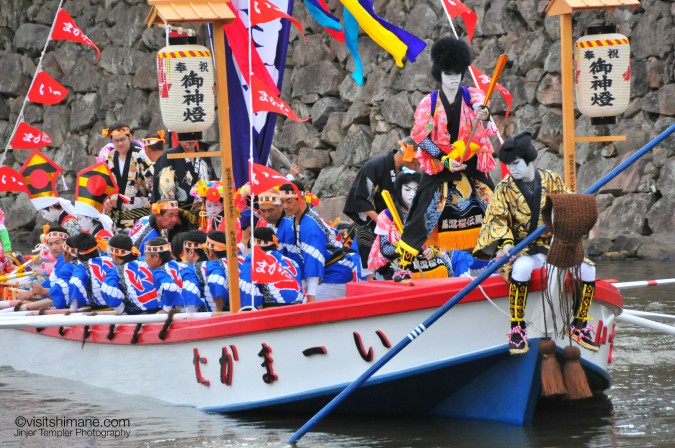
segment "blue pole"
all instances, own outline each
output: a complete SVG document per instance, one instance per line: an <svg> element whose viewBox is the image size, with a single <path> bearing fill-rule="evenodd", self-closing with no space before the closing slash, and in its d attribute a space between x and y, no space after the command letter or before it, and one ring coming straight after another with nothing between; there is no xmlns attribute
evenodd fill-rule
<svg viewBox="0 0 675 448"><path fill-rule="evenodd" d="M441 317L451 308L465 297L486 279L507 262L510 257L501 257L485 271L468 284L422 323L413 329L410 333L360 376L311 418L288 440L288 444L294 444L355 390L371 377L375 373ZM628 167L675 131L675 123L662 133L586 190L583 194L593 194ZM515 246L511 253L515 255L534 241L547 229L542 225Z"/></svg>

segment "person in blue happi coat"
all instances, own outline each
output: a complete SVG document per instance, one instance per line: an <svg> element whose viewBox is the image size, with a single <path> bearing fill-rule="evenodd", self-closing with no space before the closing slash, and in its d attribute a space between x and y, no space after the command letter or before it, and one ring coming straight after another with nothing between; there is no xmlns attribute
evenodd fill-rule
<svg viewBox="0 0 675 448"><path fill-rule="evenodd" d="M273 229L268 227L259 227L254 230L254 242L265 254L274 258L263 259L252 254L248 255L243 263L240 275L241 279L240 284L242 291L242 306L247 302L254 301L246 304L256 308L281 306L300 303L304 301L300 268L296 262L289 258L282 255L278 250L278 240ZM267 283L261 283L257 281L252 281L252 272L257 271L263 274L282 276L287 278ZM250 290L244 291L244 285L250 285Z"/></svg>
<svg viewBox="0 0 675 448"><path fill-rule="evenodd" d="M153 313L160 310L160 304L152 273L146 262L137 260L141 252L133 244L129 236L122 234L114 235L109 241L108 252L117 266L108 272L102 286L101 291L104 299L109 307L114 309L119 314L123 313L130 314Z"/></svg>
<svg viewBox="0 0 675 448"><path fill-rule="evenodd" d="M146 262L152 273L154 286L157 291L161 312L179 311L184 307L184 303L182 295L182 281L179 274L180 268L176 261L172 259L171 252L171 246L165 238L153 238L146 241L144 246Z"/></svg>
<svg viewBox="0 0 675 448"><path fill-rule="evenodd" d="M206 242L207 238L207 234L200 230L194 230L186 233L183 243L185 260L188 266L182 269L180 273L183 281L182 296L188 312L206 312L215 311L216 306L207 283L206 267L208 259L203 246Z"/></svg>
<svg viewBox="0 0 675 448"><path fill-rule="evenodd" d="M72 275L69 281L69 299L68 304L72 311L83 306L89 306L93 309L99 309L106 308L107 305L101 293L101 286L107 273L114 267L114 263L110 257L106 256L101 256L96 238L92 235L87 233L80 233L76 238L75 245L77 249L77 254L79 262L73 269Z"/></svg>
<svg viewBox="0 0 675 448"><path fill-rule="evenodd" d="M341 244L336 239L337 231L325 222L313 209L309 207L305 199L305 188L301 182L294 180L288 184L280 185L279 191L286 216L281 220L277 233L281 253L298 263L302 272L303 284L308 302L333 298L344 297L346 290L346 283L353 281L357 275L357 267L352 256L346 256Z"/></svg>
<svg viewBox="0 0 675 448"><path fill-rule="evenodd" d="M208 235L203 247L209 260L206 267L207 279L207 287L209 288L215 307L215 311L230 311L229 294L229 263L227 259L227 245L226 234L221 231L210 231ZM241 264L244 260L239 257L235 262L239 263L239 270L241 273Z"/></svg>
<svg viewBox="0 0 675 448"><path fill-rule="evenodd" d="M56 277L50 286L48 294L52 301L54 309L66 309L69 301L69 282L75 267L79 262L77 258L77 250L75 247L75 243L77 236L69 236L62 244L63 251L62 255L64 262L60 268Z"/></svg>

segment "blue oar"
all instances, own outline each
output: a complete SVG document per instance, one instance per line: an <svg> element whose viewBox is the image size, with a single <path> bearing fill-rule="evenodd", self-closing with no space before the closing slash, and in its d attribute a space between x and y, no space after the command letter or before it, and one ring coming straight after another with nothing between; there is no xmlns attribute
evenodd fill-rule
<svg viewBox="0 0 675 448"><path fill-rule="evenodd" d="M486 279L507 262L510 257L501 257L484 272L467 285L422 323L415 328L402 340L318 412L287 440L289 444L294 444L346 398L366 381L383 366L447 312L451 308L465 297ZM586 190L583 194L593 194L645 154L675 131L675 123L662 133ZM515 255L539 237L546 229L543 224L514 247L510 254Z"/></svg>

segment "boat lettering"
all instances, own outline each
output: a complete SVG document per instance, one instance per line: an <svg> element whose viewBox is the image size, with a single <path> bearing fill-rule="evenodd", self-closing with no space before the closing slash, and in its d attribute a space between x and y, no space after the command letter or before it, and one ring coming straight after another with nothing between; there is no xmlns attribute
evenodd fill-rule
<svg viewBox="0 0 675 448"><path fill-rule="evenodd" d="M273 359L270 355L272 350L266 343L262 343L262 348L258 354L258 356L263 358L263 362L260 365L266 369L266 373L262 377L263 381L268 384L272 383L278 379L278 376L274 373L273 368Z"/></svg>
<svg viewBox="0 0 675 448"><path fill-rule="evenodd" d="M196 378L198 383L206 386L210 386L210 381L204 378L201 373L200 364L207 364L207 357L201 357L197 348L194 348L193 353L194 353L193 360L193 366L194 364Z"/></svg>

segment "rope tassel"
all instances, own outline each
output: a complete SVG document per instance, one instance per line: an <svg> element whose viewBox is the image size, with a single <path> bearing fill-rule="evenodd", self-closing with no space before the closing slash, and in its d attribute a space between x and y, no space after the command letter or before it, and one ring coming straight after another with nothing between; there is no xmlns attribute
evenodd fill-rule
<svg viewBox="0 0 675 448"><path fill-rule="evenodd" d="M586 375L580 362L581 353L579 347L567 346L563 352L565 363L563 367L563 379L565 388L567 392L565 398L572 400L588 398L592 397L592 393L590 389Z"/></svg>
<svg viewBox="0 0 675 448"><path fill-rule="evenodd" d="M542 395L546 397L558 395L564 395L567 393L563 379L561 368L556 356L556 343L551 339L543 339L539 345L539 352L542 356L541 367Z"/></svg>

